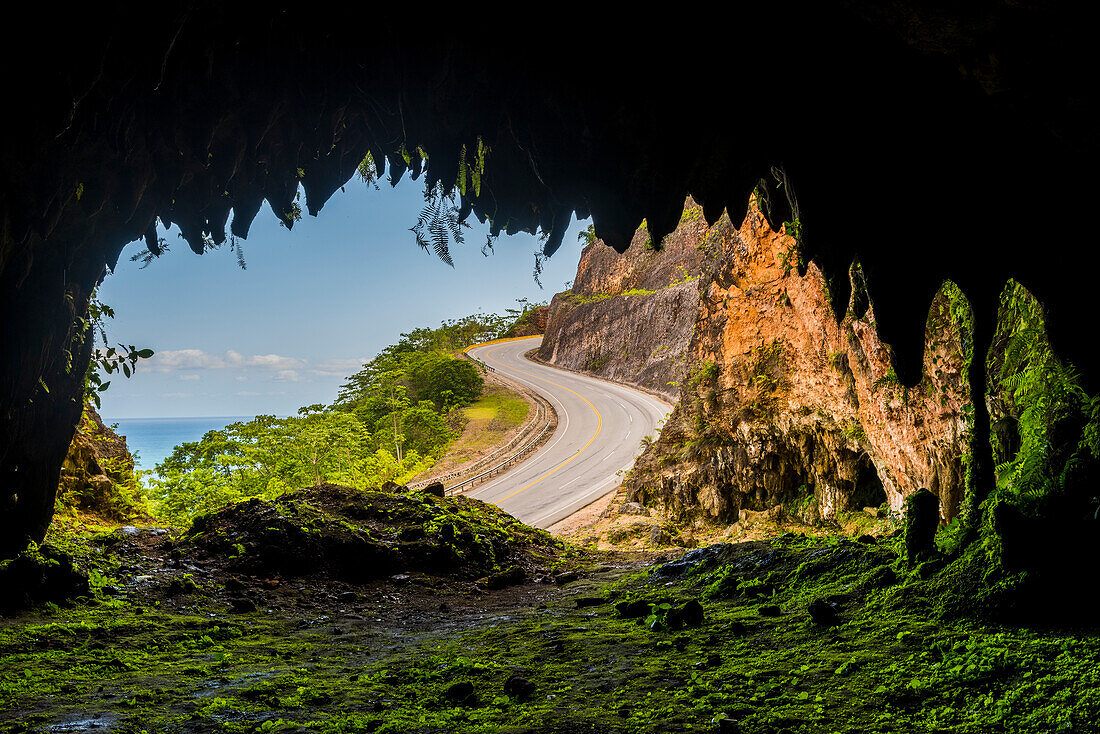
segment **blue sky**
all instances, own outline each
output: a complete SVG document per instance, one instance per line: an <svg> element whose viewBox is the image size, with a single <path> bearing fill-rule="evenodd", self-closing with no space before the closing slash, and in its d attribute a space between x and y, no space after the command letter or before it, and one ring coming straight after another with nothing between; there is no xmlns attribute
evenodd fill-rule
<svg viewBox="0 0 1100 734"><path fill-rule="evenodd" d="M129 380L116 376L102 398L102 415L108 420L142 417L239 416L262 413L289 414L302 405L331 402L345 377L408 330L477 312L502 312L523 296L535 302L547 300L574 278L581 248L577 235L589 222L573 222L558 253L544 265L541 291L531 276L538 239L530 235L500 236L488 258L480 254L487 230L472 217L465 244L453 247L454 269L417 247L410 229L423 205L422 184L407 179L394 189L384 182L378 191L354 177L314 218L307 215L289 232L264 205L243 245L247 269L242 271L228 248L195 256L173 228L164 234L172 250L143 269L128 257L144 249L138 242L127 246L114 273L99 288L100 300L116 309L116 318L108 323L108 339L157 351Z"/></svg>

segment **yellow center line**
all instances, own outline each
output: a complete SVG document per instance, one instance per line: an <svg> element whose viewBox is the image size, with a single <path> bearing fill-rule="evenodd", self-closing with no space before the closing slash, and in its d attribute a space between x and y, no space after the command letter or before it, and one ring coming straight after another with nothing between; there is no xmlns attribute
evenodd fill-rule
<svg viewBox="0 0 1100 734"><path fill-rule="evenodd" d="M599 435L602 429L602 415L587 398L573 390L560 384L534 374L512 367L490 357L489 354L501 350L505 345L486 352L486 359L506 368L556 386L573 394L580 398L591 408L596 415L598 420L597 429L591 438L578 451L532 482L500 499L496 502L502 502L526 490L542 481L556 472L574 459L587 449Z"/></svg>

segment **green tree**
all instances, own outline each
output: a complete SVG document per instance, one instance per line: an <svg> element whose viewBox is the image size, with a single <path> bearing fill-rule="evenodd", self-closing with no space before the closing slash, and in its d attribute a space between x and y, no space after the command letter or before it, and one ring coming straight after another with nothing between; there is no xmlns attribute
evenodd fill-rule
<svg viewBox="0 0 1100 734"><path fill-rule="evenodd" d="M400 460L387 451L378 452L364 425L354 413L337 411L317 405L300 408L298 415L282 419L269 415L258 416L251 421L236 423L218 431L209 431L200 441L181 444L158 467L149 492L158 513L171 522L184 523L196 515L235 501L252 497L272 498L288 491L330 482L361 488L374 487L390 479L398 481L424 471L434 460L414 450Z"/></svg>

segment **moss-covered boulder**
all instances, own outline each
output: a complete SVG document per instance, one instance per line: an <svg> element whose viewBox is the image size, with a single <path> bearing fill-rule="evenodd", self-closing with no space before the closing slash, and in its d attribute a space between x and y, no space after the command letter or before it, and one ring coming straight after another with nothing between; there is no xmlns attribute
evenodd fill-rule
<svg viewBox="0 0 1100 734"><path fill-rule="evenodd" d="M89 594L88 575L74 566L71 556L49 545L39 546L32 543L14 558L0 562L0 613L16 611L37 602L56 602Z"/></svg>
<svg viewBox="0 0 1100 734"><path fill-rule="evenodd" d="M345 581L360 582L408 571L475 580L508 572L530 578L545 574L561 544L544 531L529 527L497 508L464 496L444 498L400 487L393 491L364 491L328 484L289 493L273 501L251 499L196 519L182 542L196 555L227 564L234 571L255 575L281 574L294 576L325 572Z"/></svg>

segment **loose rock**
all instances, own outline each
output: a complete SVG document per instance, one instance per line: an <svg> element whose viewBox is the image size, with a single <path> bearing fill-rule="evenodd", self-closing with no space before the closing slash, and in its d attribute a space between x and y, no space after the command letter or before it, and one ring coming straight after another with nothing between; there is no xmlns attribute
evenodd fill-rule
<svg viewBox="0 0 1100 734"><path fill-rule="evenodd" d="M513 566L503 571L490 575L487 580L486 586L490 589L499 589L523 583L526 577L526 574L522 567Z"/></svg>
<svg viewBox="0 0 1100 734"><path fill-rule="evenodd" d="M467 681L462 681L452 685L446 690L445 695L447 699L456 703L465 704L469 704L475 700L475 693L473 685Z"/></svg>
<svg viewBox="0 0 1100 734"><path fill-rule="evenodd" d="M702 625L705 616L704 609L698 600L691 600L681 607L670 610L667 616L667 623L671 629L679 629L685 627L692 627Z"/></svg>
<svg viewBox="0 0 1100 734"><path fill-rule="evenodd" d="M935 536L939 521L939 497L926 489L922 488L906 499L906 516L904 525L905 543L908 563L911 567L918 562L930 559L935 551Z"/></svg>
<svg viewBox="0 0 1100 734"><path fill-rule="evenodd" d="M627 502L619 507L618 512L620 514L631 515L648 516L650 513L646 507L637 502Z"/></svg>
<svg viewBox="0 0 1100 734"><path fill-rule="evenodd" d="M835 604L820 599L816 599L808 605L808 613L815 624L826 626L832 626L838 624L840 620L837 612L837 608Z"/></svg>
<svg viewBox="0 0 1100 734"><path fill-rule="evenodd" d="M234 613L250 613L256 611L257 607L256 603L252 600L244 597L230 599L230 611Z"/></svg>
<svg viewBox="0 0 1100 734"><path fill-rule="evenodd" d="M528 698L536 689L536 685L518 674L513 674L505 683L503 689L505 694L513 698L522 700Z"/></svg>
<svg viewBox="0 0 1100 734"><path fill-rule="evenodd" d="M615 607L619 615L624 618L637 618L644 617L650 614L652 603L650 600L640 599L620 602Z"/></svg>

